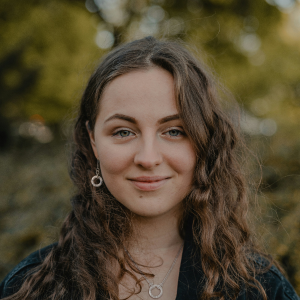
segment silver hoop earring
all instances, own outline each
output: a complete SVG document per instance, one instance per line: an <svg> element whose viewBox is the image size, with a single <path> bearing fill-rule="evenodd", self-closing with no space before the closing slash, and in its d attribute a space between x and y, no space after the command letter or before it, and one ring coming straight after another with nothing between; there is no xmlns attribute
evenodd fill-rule
<svg viewBox="0 0 300 300"><path fill-rule="evenodd" d="M100 171L99 160L97 160L97 162L96 175L92 177L91 182L94 187L100 187L102 185L103 181L102 177L99 175ZM95 183L95 180L100 181L97 183Z"/></svg>

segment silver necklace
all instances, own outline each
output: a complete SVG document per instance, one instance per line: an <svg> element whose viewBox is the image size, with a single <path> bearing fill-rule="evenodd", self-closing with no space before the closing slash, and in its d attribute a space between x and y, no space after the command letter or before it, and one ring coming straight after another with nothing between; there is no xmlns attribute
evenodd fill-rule
<svg viewBox="0 0 300 300"><path fill-rule="evenodd" d="M141 274L149 285L149 294L151 298L156 299L161 297L163 293L163 286L165 282L169 276L171 272L174 267L177 260L182 249L184 244L182 244L171 266L169 270L160 284L156 284L149 282L149 281L138 266L133 259L130 254L124 246L124 248L130 259L136 267L141 273ZM155 288L159 290L159 294L156 296L152 294L152 290L155 289Z"/></svg>

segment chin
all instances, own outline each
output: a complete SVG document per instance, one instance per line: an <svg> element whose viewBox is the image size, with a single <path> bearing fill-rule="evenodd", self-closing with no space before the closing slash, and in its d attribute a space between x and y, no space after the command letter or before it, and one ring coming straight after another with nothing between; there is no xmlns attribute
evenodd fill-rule
<svg viewBox="0 0 300 300"><path fill-rule="evenodd" d="M159 204L153 202L151 203L146 203L149 205L145 205L138 207L137 205L133 207L126 207L133 213L138 216L148 218L153 218L163 216L169 214L173 214L181 211L180 208L180 203L174 206L166 207L159 207Z"/></svg>
<svg viewBox="0 0 300 300"><path fill-rule="evenodd" d="M155 218L163 215L167 212L165 212L149 211L149 210L147 211L132 211L136 216L146 218Z"/></svg>

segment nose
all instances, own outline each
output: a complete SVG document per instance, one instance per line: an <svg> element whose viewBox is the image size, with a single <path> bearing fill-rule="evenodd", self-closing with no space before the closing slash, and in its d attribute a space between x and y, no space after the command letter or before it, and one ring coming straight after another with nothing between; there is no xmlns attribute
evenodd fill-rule
<svg viewBox="0 0 300 300"><path fill-rule="evenodd" d="M161 164L163 160L163 156L158 142L155 137L146 137L148 138L141 139L134 158L134 163L137 165L141 166L146 169L151 169L155 167L156 166Z"/></svg>

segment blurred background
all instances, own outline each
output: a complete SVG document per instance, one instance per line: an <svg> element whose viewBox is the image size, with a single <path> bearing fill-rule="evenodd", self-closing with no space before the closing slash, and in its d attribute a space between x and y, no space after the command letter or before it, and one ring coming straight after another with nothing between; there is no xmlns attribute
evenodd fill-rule
<svg viewBox="0 0 300 300"><path fill-rule="evenodd" d="M70 209L70 198L74 192L68 173L70 141L70 128L78 102L87 80L100 58L118 44L149 35L182 40L211 67L223 83L231 90L243 110L241 125L250 147L258 156L261 166L251 156L247 165L254 181L258 182L262 172L262 181L256 198L250 206L257 235L263 247L278 259L286 270L290 280L300 295L300 52L300 0L79 0L34 0L22 1L0 0L0 166L0 280L22 259L33 251L57 240L60 225Z"/></svg>

